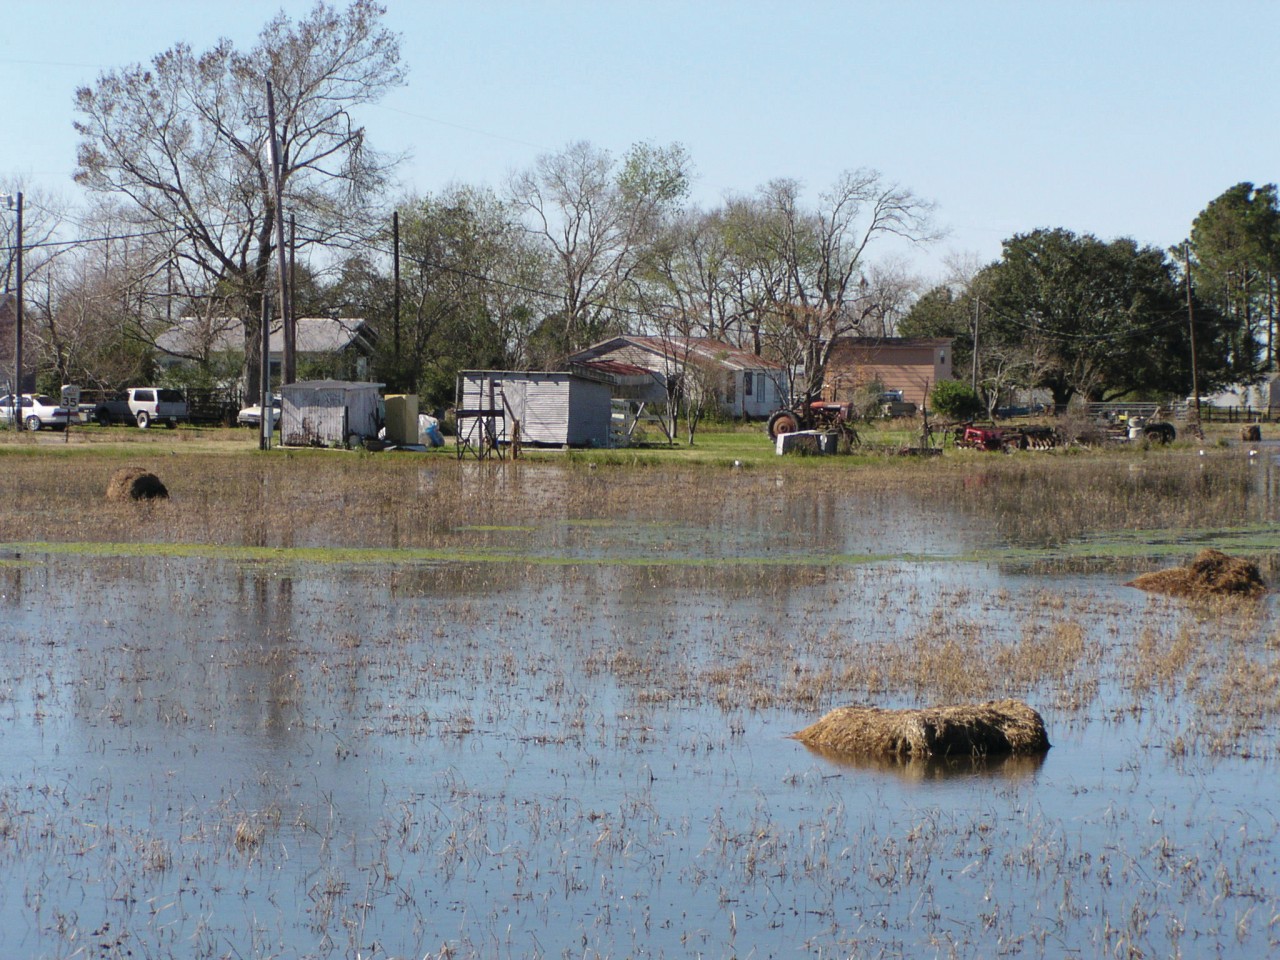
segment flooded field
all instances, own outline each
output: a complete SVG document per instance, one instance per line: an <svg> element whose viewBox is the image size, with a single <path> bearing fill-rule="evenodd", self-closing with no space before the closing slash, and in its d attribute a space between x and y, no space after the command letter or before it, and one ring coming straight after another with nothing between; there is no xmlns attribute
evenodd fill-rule
<svg viewBox="0 0 1280 960"><path fill-rule="evenodd" d="M53 503L0 515L0 734L0 956L55 958L818 957L1264 957L1280 952L1280 639L1274 602L1190 604L1124 586L1134 573L1184 561L1203 543L1252 556L1273 584L1280 547L1280 465L1219 450L1105 460L979 458L933 470L628 470L571 464L395 466L362 478L360 460L169 465L170 503L101 506L104 464L51 482L56 466L22 465ZM892 763L820 755L788 737L836 705L926 706L1008 696L1024 699L1044 715L1053 748L1041 758Z"/></svg>

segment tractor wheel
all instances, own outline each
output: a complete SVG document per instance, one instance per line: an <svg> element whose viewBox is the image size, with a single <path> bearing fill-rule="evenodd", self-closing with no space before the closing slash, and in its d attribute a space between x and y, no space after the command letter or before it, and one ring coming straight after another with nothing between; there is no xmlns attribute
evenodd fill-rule
<svg viewBox="0 0 1280 960"><path fill-rule="evenodd" d="M775 439L780 435L800 431L800 418L794 411L780 410L771 415L768 421L768 432L771 439Z"/></svg>
<svg viewBox="0 0 1280 960"><path fill-rule="evenodd" d="M1147 440L1154 443L1167 444L1176 439L1176 431L1172 424L1162 422L1147 426L1144 431L1144 435Z"/></svg>

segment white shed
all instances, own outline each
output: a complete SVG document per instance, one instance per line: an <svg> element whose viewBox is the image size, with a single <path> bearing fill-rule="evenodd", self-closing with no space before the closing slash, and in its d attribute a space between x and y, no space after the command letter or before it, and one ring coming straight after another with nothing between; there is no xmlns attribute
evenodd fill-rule
<svg viewBox="0 0 1280 960"><path fill-rule="evenodd" d="M510 440L513 435L513 419L520 422L520 441L526 443L583 447L607 447L610 441L611 419L611 392L608 384L590 377L568 372L518 371L461 371L458 376L458 406L460 411L501 411L498 440Z"/></svg>
<svg viewBox="0 0 1280 960"><path fill-rule="evenodd" d="M384 385L379 383L325 380L298 382L281 386L281 443L290 446L346 446L352 437L375 438L382 423L380 390Z"/></svg>

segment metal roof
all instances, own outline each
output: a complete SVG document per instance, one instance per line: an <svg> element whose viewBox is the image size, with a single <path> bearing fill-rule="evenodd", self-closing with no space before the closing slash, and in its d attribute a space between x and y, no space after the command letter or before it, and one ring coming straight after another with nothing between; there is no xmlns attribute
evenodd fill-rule
<svg viewBox="0 0 1280 960"><path fill-rule="evenodd" d="M186 317L157 337L156 346L163 351L176 356L187 356L244 351L245 324L237 318L217 318L209 319ZM363 339L371 339L371 332L362 318L304 317L296 319L296 349L298 353L336 353ZM272 353L283 353L283 333L280 322L272 324L269 339L269 348Z"/></svg>
<svg viewBox="0 0 1280 960"><path fill-rule="evenodd" d="M736 370L760 370L781 371L785 369L783 365L749 351L712 338L674 336L668 337L633 335L625 335L598 343L570 357L570 362L595 362L605 354L628 345L637 347L676 363L693 362L716 364Z"/></svg>

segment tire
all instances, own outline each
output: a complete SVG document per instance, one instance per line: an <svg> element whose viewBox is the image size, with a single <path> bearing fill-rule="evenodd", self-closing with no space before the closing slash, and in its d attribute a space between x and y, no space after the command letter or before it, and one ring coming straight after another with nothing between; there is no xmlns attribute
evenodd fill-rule
<svg viewBox="0 0 1280 960"><path fill-rule="evenodd" d="M112 423L112 417L106 409L101 409L96 412L95 419L99 426L104 427L109 427Z"/></svg>
<svg viewBox="0 0 1280 960"><path fill-rule="evenodd" d="M799 431L800 427L799 417L794 411L780 410L772 414L768 421L768 432L771 439L776 439L780 435Z"/></svg>
<svg viewBox="0 0 1280 960"><path fill-rule="evenodd" d="M31 415L26 418L25 423L27 430L33 432L39 431L42 426L41 420L36 415Z"/></svg>
<svg viewBox="0 0 1280 960"><path fill-rule="evenodd" d="M171 418L165 421L165 425L167 429L176 429L177 425L177 421Z"/></svg>
<svg viewBox="0 0 1280 960"><path fill-rule="evenodd" d="M1176 430L1171 424L1165 423L1158 423L1147 427L1144 432L1144 435L1148 441L1161 444L1168 444L1176 439Z"/></svg>
<svg viewBox="0 0 1280 960"><path fill-rule="evenodd" d="M146 410L137 412L136 417L137 426L141 429L148 429L151 422L150 416Z"/></svg>

